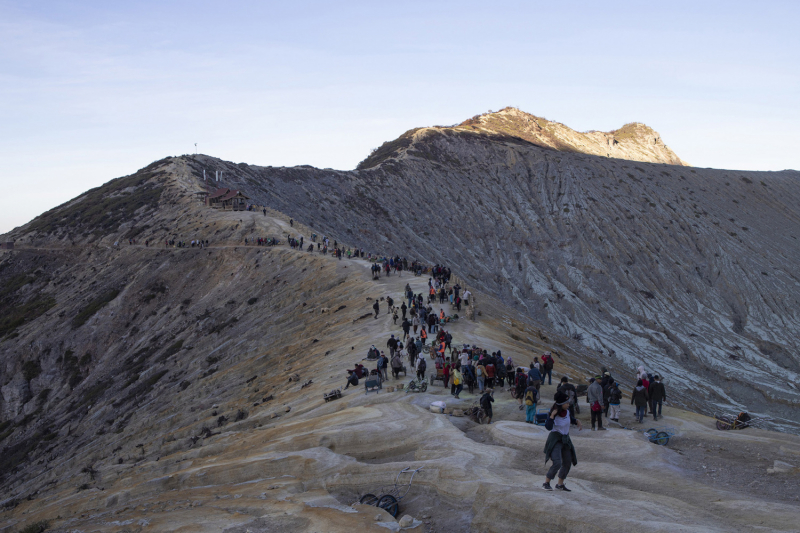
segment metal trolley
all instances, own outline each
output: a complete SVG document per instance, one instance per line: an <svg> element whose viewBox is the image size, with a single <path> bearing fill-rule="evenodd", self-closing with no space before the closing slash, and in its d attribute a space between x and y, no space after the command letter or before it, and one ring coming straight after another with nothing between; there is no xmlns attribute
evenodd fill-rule
<svg viewBox="0 0 800 533"><path fill-rule="evenodd" d="M379 492L380 496L376 496L371 493L367 493L360 498L359 503L369 505L374 505L387 511L395 518L399 515L399 503L408 493L416 473L423 469L423 466L413 471L410 467L406 467L397 474L394 485L385 487ZM402 474L410 474L408 484L399 485L399 479Z"/></svg>

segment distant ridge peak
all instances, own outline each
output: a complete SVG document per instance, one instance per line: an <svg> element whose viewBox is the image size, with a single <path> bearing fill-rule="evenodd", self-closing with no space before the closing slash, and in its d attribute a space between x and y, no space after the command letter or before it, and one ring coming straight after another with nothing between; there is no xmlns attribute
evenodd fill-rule
<svg viewBox="0 0 800 533"><path fill-rule="evenodd" d="M385 142L358 165L357 169L371 168L407 152L414 143L432 132L454 132L492 134L504 137L515 137L544 148L567 152L580 153L616 159L683 166L691 166L673 152L663 141L659 133L645 124L637 122L627 123L618 129L607 132L595 131L578 132L563 124L530 114L513 107L506 107L500 110L477 115L454 126L439 126L415 128L406 132L396 139Z"/></svg>
<svg viewBox="0 0 800 533"><path fill-rule="evenodd" d="M578 132L561 123L553 121L527 113L515 107L507 107L498 111L477 115L457 125L454 129L461 130L477 130L514 136L540 146L557 150L575 152L627 160L685 166L689 166L664 144L659 133L645 124L637 122L628 123L618 129L607 132L596 131Z"/></svg>

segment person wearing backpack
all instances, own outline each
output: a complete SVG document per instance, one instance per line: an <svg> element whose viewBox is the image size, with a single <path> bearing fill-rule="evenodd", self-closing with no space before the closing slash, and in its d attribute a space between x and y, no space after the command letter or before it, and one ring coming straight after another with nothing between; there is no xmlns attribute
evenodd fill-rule
<svg viewBox="0 0 800 533"><path fill-rule="evenodd" d="M459 399L459 395L463 388L463 375L461 374L459 366L457 362L452 373L452 383L454 387L452 394L456 399Z"/></svg>
<svg viewBox="0 0 800 533"><path fill-rule="evenodd" d="M481 407L484 411L488 420L487 424L491 424L493 414L491 405L494 401L493 396L493 389L487 388L484 394L480 399L479 403Z"/></svg>
<svg viewBox="0 0 800 533"><path fill-rule="evenodd" d="M425 379L426 363L425 359L421 354L417 361L416 369L417 371L417 378L421 381Z"/></svg>
<svg viewBox="0 0 800 533"><path fill-rule="evenodd" d="M468 388L469 393L474 395L474 387L476 382L475 371L475 367L469 364L461 367L461 370L464 377L464 381Z"/></svg>
<svg viewBox="0 0 800 533"><path fill-rule="evenodd" d="M600 382L601 377L597 376L592 381L587 390L587 402L590 406L592 431L595 431L595 424L597 424L597 431L604 431L605 429L602 425L602 421L603 409L602 405L603 399L603 391Z"/></svg>
<svg viewBox="0 0 800 533"><path fill-rule="evenodd" d="M564 392L556 392L555 397L555 402L550 410L544 427L550 431L545 446L544 452L546 457L545 464L551 459L553 463L546 475L546 479L542 486L544 490L553 491L550 481L558 474L558 481L555 488L565 492L571 492L565 485L565 480L572 466L578 465L574 446L569 435L570 425L577 425L579 431L583 430L582 425L574 416L569 407L569 398Z"/></svg>
<svg viewBox="0 0 800 533"><path fill-rule="evenodd" d="M408 354L405 349L398 352L392 357L391 362L392 372L394 379L399 379L399 373L402 368L402 357Z"/></svg>
<svg viewBox="0 0 800 533"><path fill-rule="evenodd" d="M544 382L544 377L548 377L548 385L552 385L552 372L554 365L554 361L550 351L544 353L542 359L544 363L544 373L542 376L542 382Z"/></svg>
<svg viewBox="0 0 800 533"><path fill-rule="evenodd" d="M375 312L375 317L373 318L377 319L378 318L379 310L380 309L378 300L375 300L375 303L373 304L373 308Z"/></svg>
<svg viewBox="0 0 800 533"><path fill-rule="evenodd" d="M538 389L533 386L528 386L525 391L524 395L524 399L526 419L526 423L533 424L535 417L537 404L540 398Z"/></svg>
<svg viewBox="0 0 800 533"><path fill-rule="evenodd" d="M479 392L483 393L485 385L486 373L486 368L480 361L476 367L476 372L475 372L477 380Z"/></svg>

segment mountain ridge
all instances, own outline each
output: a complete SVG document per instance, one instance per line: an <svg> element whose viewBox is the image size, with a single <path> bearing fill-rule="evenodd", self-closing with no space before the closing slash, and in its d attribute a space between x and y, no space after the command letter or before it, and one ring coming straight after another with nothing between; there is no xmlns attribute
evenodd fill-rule
<svg viewBox="0 0 800 533"><path fill-rule="evenodd" d="M94 189L14 230L15 250L0 250L0 354L0 515L9 529L49 518L60 531L277 531L386 531L375 523L376 509L349 505L393 480L402 467L423 468L401 510L445 531L521 531L552 526L551 512L529 512L558 504L538 486L546 431L523 423L517 402L498 388L492 425L476 425L463 417L431 414L429 402L445 400L449 409L467 409L477 396L465 391L459 401L434 384L423 394L390 393L391 379L378 395L351 388L332 404L321 395L344 385L344 370L399 330L386 309L385 296L401 300L405 283L424 294L428 277L403 274L373 280L367 262L287 248L287 237L324 235L344 246L451 266L461 286L472 291L472 311L447 324L456 342L500 350L524 368L545 349L556 356L553 384L541 388L544 407L562 375L579 384L605 366L629 392L636 365L665 376L668 398L663 422L678 431L667 447L651 445L638 431L574 432L581 464L569 474L574 504L594 507L591 527L610 522L619 532L665 531L680 527L709 531L796 530L797 458L800 454L796 347L800 221L797 172L765 173L714 170L620 160L541 147L515 136L495 133L437 131L422 135L372 168L346 172L308 167L261 167L200 155L169 157ZM772 431L716 431L710 414L716 409L772 416ZM203 205L196 192L220 187L240 188L258 208L251 211L223 211ZM570 515L560 524L569 529L587 528L584 515ZM255 238L280 238L280 246L254 246ZM176 246L202 238L210 247ZM7 321L9 311L24 308L30 312ZM218 170L222 181L202 180ZM627 404L621 422L631 424ZM620 504L635 511L618 515Z"/></svg>
<svg viewBox="0 0 800 533"><path fill-rule="evenodd" d="M396 139L384 143L360 163L355 169L361 170L373 167L390 157L401 157L418 141L431 134L440 133L475 134L488 134L499 140L519 139L540 147L565 152L574 152L611 158L642 162L660 163L683 166L690 166L665 145L656 131L644 124L636 122L627 123L620 128L607 132L596 131L578 132L561 123L544 119L512 107L507 107L498 111L477 115L454 126L417 127L407 131Z"/></svg>

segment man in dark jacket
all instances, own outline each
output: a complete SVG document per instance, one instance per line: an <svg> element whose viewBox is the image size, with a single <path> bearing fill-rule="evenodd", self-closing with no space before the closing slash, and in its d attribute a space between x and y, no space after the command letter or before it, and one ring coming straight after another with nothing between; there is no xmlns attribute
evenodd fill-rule
<svg viewBox="0 0 800 533"><path fill-rule="evenodd" d="M480 399L479 401L481 408L485 411L486 415L488 421L487 424L491 424L493 414L491 405L494 401L493 396L494 389L488 388Z"/></svg>
<svg viewBox="0 0 800 533"><path fill-rule="evenodd" d="M373 306L373 308L375 312L375 317L373 318L377 319L378 318L379 308L379 304L377 300L376 300Z"/></svg>
<svg viewBox="0 0 800 533"><path fill-rule="evenodd" d="M660 377L656 375L653 382L649 386L650 407L655 421L661 416L662 404L666 397L666 391Z"/></svg>
<svg viewBox="0 0 800 533"><path fill-rule="evenodd" d="M387 342L387 346L390 350L390 357L394 355L396 348L397 350L398 340L394 337L393 333L390 338Z"/></svg>
<svg viewBox="0 0 800 533"><path fill-rule="evenodd" d="M636 418L639 423L642 423L646 412L649 399L649 395L648 390L644 387L641 379L639 379L632 393L631 400L631 404L635 404L636 410Z"/></svg>
<svg viewBox="0 0 800 533"><path fill-rule="evenodd" d="M403 342L410 334L411 322L404 318L401 326L404 333L403 338Z"/></svg>

